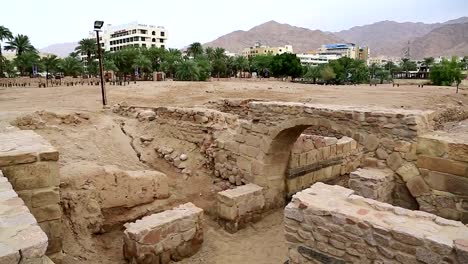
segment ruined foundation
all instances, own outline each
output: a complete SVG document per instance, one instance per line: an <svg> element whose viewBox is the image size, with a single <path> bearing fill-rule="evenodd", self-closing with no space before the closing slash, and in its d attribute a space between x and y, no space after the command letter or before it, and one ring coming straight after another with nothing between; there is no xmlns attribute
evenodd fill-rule
<svg viewBox="0 0 468 264"><path fill-rule="evenodd" d="M178 261L193 255L201 248L203 240L203 229L202 224L203 210L195 206L191 203L187 203L170 210L144 217L136 222L126 224L126 229L124 232L124 257L131 263L157 263L166 264L172 261Z"/></svg>
<svg viewBox="0 0 468 264"><path fill-rule="evenodd" d="M468 263L468 228L459 222L445 219L422 211L413 211L354 195L354 191L342 187L316 183L311 187L294 195L292 200L285 209L285 234L289 249L289 264L310 263L454 263Z"/></svg>
<svg viewBox="0 0 468 264"><path fill-rule="evenodd" d="M263 188L254 184L248 184L239 187L221 192L217 193L217 205L218 223L226 229L229 233L234 233L243 228L249 223L259 221L261 218L265 204L265 200L262 192Z"/></svg>

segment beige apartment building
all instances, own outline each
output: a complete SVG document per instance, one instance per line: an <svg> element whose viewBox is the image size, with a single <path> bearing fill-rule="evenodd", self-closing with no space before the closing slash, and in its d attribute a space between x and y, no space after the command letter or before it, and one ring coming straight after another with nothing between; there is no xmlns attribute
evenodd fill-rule
<svg viewBox="0 0 468 264"><path fill-rule="evenodd" d="M246 57L252 57L260 55L277 55L285 53L293 53L293 49L292 45L286 45L282 47L272 47L264 45L260 45L262 44L260 42L256 42L254 46L247 48L243 49L242 55Z"/></svg>

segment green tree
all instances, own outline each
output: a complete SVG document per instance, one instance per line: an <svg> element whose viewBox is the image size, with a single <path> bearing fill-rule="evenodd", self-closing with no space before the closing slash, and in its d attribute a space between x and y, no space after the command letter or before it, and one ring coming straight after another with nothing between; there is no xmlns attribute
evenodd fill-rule
<svg viewBox="0 0 468 264"><path fill-rule="evenodd" d="M434 58L432 57L426 57L428 58L424 58L424 66L429 67L431 67L434 63Z"/></svg>
<svg viewBox="0 0 468 264"><path fill-rule="evenodd" d="M375 77L379 79L381 85L384 81L391 80L391 76L390 71L383 69L379 69L381 68L377 69L375 73Z"/></svg>
<svg viewBox="0 0 468 264"><path fill-rule="evenodd" d="M87 59L87 64L91 64L91 62L93 58L97 53L97 44L95 39L91 38L86 38L81 40L78 42L78 46L75 49L75 51L82 55L86 55Z"/></svg>
<svg viewBox="0 0 468 264"><path fill-rule="evenodd" d="M285 77L290 76L293 78L299 77L302 73L302 67L300 61L295 54L288 53L284 53L279 55L274 56L271 65L271 70L274 77Z"/></svg>
<svg viewBox="0 0 468 264"><path fill-rule="evenodd" d="M303 77L308 80L312 80L314 84L316 83L317 79L321 77L320 70L321 72L321 67L319 66L309 66L308 65L307 70Z"/></svg>
<svg viewBox="0 0 468 264"><path fill-rule="evenodd" d="M458 92L458 87L461 82L463 78L463 74L462 74L460 65L457 61L456 58L452 58L450 61L445 59L439 64L433 66L430 72L430 77L432 84L436 85L451 86L454 82L457 86L457 94Z"/></svg>
<svg viewBox="0 0 468 264"><path fill-rule="evenodd" d="M150 59L144 55L143 54L139 54L135 59L133 64L133 68L138 68L144 75L146 79L151 72L152 68L152 64Z"/></svg>
<svg viewBox="0 0 468 264"><path fill-rule="evenodd" d="M188 55L194 57L192 58L196 58L204 53L202 45L198 42L193 42L195 43L190 44L187 50L187 53Z"/></svg>
<svg viewBox="0 0 468 264"><path fill-rule="evenodd" d="M250 66L251 71L256 72L259 76L264 77L268 77L271 70L270 68L272 63L273 57L272 55L257 55L259 56L255 56L250 59L250 63L251 67Z"/></svg>
<svg viewBox="0 0 468 264"><path fill-rule="evenodd" d="M10 40L14 37L13 36L10 30L7 28L3 26L0 26L0 77L4 77L4 72L6 64L6 58L3 57L2 53L2 49L1 42L5 40Z"/></svg>
<svg viewBox="0 0 468 264"><path fill-rule="evenodd" d="M205 81L209 79L211 75L212 68L209 60L204 56L199 56L193 61L195 61L197 65L199 70L199 74L198 79L200 81Z"/></svg>
<svg viewBox="0 0 468 264"><path fill-rule="evenodd" d="M401 66L401 70L406 72L407 75L409 71L413 71L417 70L417 66L415 62L407 58L403 58L402 61Z"/></svg>
<svg viewBox="0 0 468 264"><path fill-rule="evenodd" d="M214 49L212 56L211 62L213 73L218 78L219 78L221 74L226 72L227 70L227 57L225 54L225 50L222 48L218 47Z"/></svg>
<svg viewBox="0 0 468 264"><path fill-rule="evenodd" d="M25 52L31 52L36 51L34 47L31 43L28 36L24 35L18 34L12 40L8 41L6 47L5 45L5 50L12 51L16 51L16 55L21 55Z"/></svg>
<svg viewBox="0 0 468 264"><path fill-rule="evenodd" d="M56 55L48 55L48 56L41 58L41 63L45 69L46 71L46 84L48 87L48 79L49 73L55 73L58 68L58 67L60 60Z"/></svg>
<svg viewBox="0 0 468 264"><path fill-rule="evenodd" d="M4 62L3 67L4 65L4 70L7 74L9 78L14 77L17 75L17 71L15 67L14 62L11 61L5 58L4 57Z"/></svg>
<svg viewBox="0 0 468 264"><path fill-rule="evenodd" d="M335 73L333 68L329 65L326 65L321 69L320 74L321 78L328 84L329 83L336 78L336 73Z"/></svg>
<svg viewBox="0 0 468 264"><path fill-rule="evenodd" d="M169 49L167 53L165 53L165 55L161 63L161 69L171 78L173 78L175 73L177 64L181 63L182 61L182 55L179 49Z"/></svg>
<svg viewBox="0 0 468 264"><path fill-rule="evenodd" d="M151 62L153 72L154 71L160 71L161 69L161 64L164 59L166 55L166 51L164 48L152 47L151 48L143 50L143 55L148 58Z"/></svg>
<svg viewBox="0 0 468 264"><path fill-rule="evenodd" d="M200 73L197 65L194 61L190 60L185 60L176 65L176 69L175 76L176 80L183 81L197 81L199 78Z"/></svg>
<svg viewBox="0 0 468 264"><path fill-rule="evenodd" d="M14 60L15 65L19 71L21 76L26 76L24 75L32 74L33 70L33 66L39 66L39 62L40 57L39 56L36 52L32 51L26 51L28 52L24 52L20 55L17 55Z"/></svg>
<svg viewBox="0 0 468 264"><path fill-rule="evenodd" d="M66 76L73 76L75 77L82 73L83 69L83 65L81 61L75 57L69 56L60 61L60 62L58 66L59 70Z"/></svg>
<svg viewBox="0 0 468 264"><path fill-rule="evenodd" d="M241 75L240 77L243 78L244 76L243 77L244 72L249 70L250 66L249 61L246 57L242 56L238 56L234 58L234 63L237 70L240 71Z"/></svg>

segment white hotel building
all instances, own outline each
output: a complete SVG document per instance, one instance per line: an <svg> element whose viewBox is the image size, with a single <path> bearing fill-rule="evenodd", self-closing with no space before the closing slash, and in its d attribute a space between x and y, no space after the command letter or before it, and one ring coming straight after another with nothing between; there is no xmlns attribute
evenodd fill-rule
<svg viewBox="0 0 468 264"><path fill-rule="evenodd" d="M106 25L101 29L100 36L101 45L105 51L117 51L129 47L158 47L165 48L168 36L168 32L164 27L144 24L141 24L135 21L127 24L119 25L114 26L110 24ZM96 36L94 31L89 32L89 38L95 38Z"/></svg>
<svg viewBox="0 0 468 264"><path fill-rule="evenodd" d="M302 65L305 66L317 66L321 64L326 64L333 60L338 60L341 56L337 54L317 54L303 53L301 54L296 54L297 58L299 58Z"/></svg>

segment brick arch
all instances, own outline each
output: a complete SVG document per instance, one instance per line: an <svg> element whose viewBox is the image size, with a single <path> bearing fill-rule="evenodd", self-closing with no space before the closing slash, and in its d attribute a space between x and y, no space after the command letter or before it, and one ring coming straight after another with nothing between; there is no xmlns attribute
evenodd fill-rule
<svg viewBox="0 0 468 264"><path fill-rule="evenodd" d="M333 121L326 118L318 117L313 118L308 117L304 118L298 118L282 122L274 127L270 128L268 135L264 141L260 154L258 157L259 163L257 163L258 169L262 174L253 175L252 181L257 184L265 187L266 193L267 201L271 201L273 207L283 204L287 193L287 186L286 173L291 152L292 147L299 137L306 129L323 127L330 130L339 135L352 137L358 129L351 126L342 126Z"/></svg>

